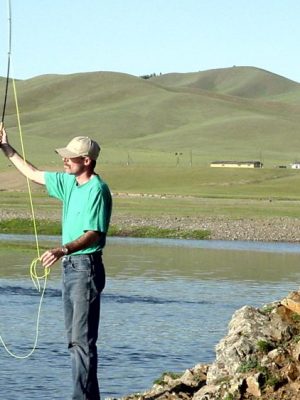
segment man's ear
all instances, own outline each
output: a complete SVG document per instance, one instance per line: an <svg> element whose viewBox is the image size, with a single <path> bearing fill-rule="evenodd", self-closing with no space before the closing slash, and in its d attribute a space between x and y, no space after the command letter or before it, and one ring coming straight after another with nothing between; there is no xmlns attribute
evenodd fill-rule
<svg viewBox="0 0 300 400"><path fill-rule="evenodd" d="M84 163L87 167L88 166L90 165L92 161L89 157L85 157L84 159Z"/></svg>

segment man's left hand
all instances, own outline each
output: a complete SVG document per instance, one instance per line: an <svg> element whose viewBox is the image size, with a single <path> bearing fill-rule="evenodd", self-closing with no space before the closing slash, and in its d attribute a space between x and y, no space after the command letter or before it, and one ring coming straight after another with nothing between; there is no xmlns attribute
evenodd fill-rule
<svg viewBox="0 0 300 400"><path fill-rule="evenodd" d="M50 267L64 255L61 249L62 248L53 248L55 249L48 250L44 253L41 256L41 261L44 267Z"/></svg>

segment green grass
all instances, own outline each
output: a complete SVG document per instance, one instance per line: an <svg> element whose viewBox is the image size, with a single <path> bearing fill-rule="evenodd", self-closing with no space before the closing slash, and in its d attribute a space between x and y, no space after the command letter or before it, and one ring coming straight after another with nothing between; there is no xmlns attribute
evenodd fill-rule
<svg viewBox="0 0 300 400"><path fill-rule="evenodd" d="M261 218L282 217L299 218L300 212L300 171L293 170L269 169L251 170L185 167L180 168L139 166L101 165L99 170L104 179L108 182L114 195L113 201L114 205L113 215L117 216L155 218L167 216L172 219L184 217L223 217L232 219L247 218ZM21 213L29 215L29 202L24 178L15 170L13 175L0 174L1 182L4 187L8 186L14 176L22 182L23 188L21 192L1 190L0 195L2 211L16 213L19 218ZM49 198L43 187L34 186L33 200L38 220L43 218L60 221L61 205L57 200Z"/></svg>
<svg viewBox="0 0 300 400"><path fill-rule="evenodd" d="M252 169L224 168L196 167L178 167L139 165L132 165L126 166L118 164L111 165L107 164L99 164L97 170L108 183L113 193L120 193L157 195L163 198L169 195L186 196L201 198L248 199L281 200L300 200L300 171L289 169ZM20 205L24 202L28 202L24 196L15 191L7 193L6 189L9 189L12 181L16 181L19 188L26 192L26 181L16 170L10 170L10 173L0 172L1 183L0 194L3 206L11 204ZM34 184L34 200L41 208L47 196L45 190ZM53 208L58 209L60 204L52 199ZM61 166L57 166L57 170L61 170Z"/></svg>
<svg viewBox="0 0 300 400"><path fill-rule="evenodd" d="M159 218L164 216L168 216L174 219L182 217L198 218L205 217L222 217L230 219L237 219L252 218L257 219L277 217L282 217L299 218L299 211L300 203L297 201L280 201L256 200L240 199L206 198L202 199L192 198L155 199L147 198L130 198L122 199L116 198L114 201L114 213L118 215L127 216L129 221L131 216L145 217L150 218Z"/></svg>
<svg viewBox="0 0 300 400"><path fill-rule="evenodd" d="M164 372L160 377L156 379L153 383L157 385L162 385L166 384L165 379L167 377L171 378L171 379L175 380L181 377L182 375L182 373L168 372Z"/></svg>
<svg viewBox="0 0 300 400"><path fill-rule="evenodd" d="M258 368L260 366L257 359L254 357L248 360L244 360L246 361L242 362L237 371L237 372L242 373L246 373L253 370Z"/></svg>
<svg viewBox="0 0 300 400"><path fill-rule="evenodd" d="M181 167L164 167L153 165L152 167L135 165L129 166L123 166L115 165L113 166L103 165L99 167L104 178L109 182L113 192L138 193L142 193L164 195L178 195L199 197L261 199L275 199L296 200L300 199L300 171L288 169L248 169L242 170L238 168Z"/></svg>
<svg viewBox="0 0 300 400"><path fill-rule="evenodd" d="M229 393L226 395L226 398L225 396L223 400L235 400L233 394Z"/></svg>
<svg viewBox="0 0 300 400"><path fill-rule="evenodd" d="M275 348L274 344L270 342L263 340L259 340L257 343L257 347L259 351L266 354L268 353Z"/></svg>
<svg viewBox="0 0 300 400"><path fill-rule="evenodd" d="M17 234L32 234L34 231L33 225L33 221L29 219L14 218L14 219L0 221L0 233L12 234L10 233ZM59 222L47 220L36 220L36 224L37 230L39 234L54 235L61 235L61 227Z"/></svg>
<svg viewBox="0 0 300 400"><path fill-rule="evenodd" d="M196 239L200 240L209 238L210 232L205 230L193 230L171 229L167 229L151 226L122 228L111 224L108 234L110 236L136 237L145 238L166 238L189 239ZM33 234L34 230L32 220L21 218L14 218L0 221L0 232L6 234ZM37 231L39 235L45 234L46 235L61 235L61 226L60 222L47 220L43 220L36 220Z"/></svg>
<svg viewBox="0 0 300 400"><path fill-rule="evenodd" d="M300 322L300 315L296 313L293 313L291 317L292 317L292 318L295 323Z"/></svg>
<svg viewBox="0 0 300 400"><path fill-rule="evenodd" d="M124 228L113 226L109 230L109 236L119 236L143 238L154 238L190 239L198 240L209 239L210 235L210 231L206 230L195 230L173 229L168 229L155 227L151 226L135 227Z"/></svg>

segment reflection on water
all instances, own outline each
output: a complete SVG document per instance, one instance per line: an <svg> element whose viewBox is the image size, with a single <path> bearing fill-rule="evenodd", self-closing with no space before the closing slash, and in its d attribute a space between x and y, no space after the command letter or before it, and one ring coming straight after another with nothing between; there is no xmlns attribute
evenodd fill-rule
<svg viewBox="0 0 300 400"><path fill-rule="evenodd" d="M182 371L198 363L212 362L214 356L214 346L226 332L229 319L235 310L245 304L257 306L282 298L291 290L297 289L299 280L298 263L300 245L222 242L109 239L104 258L108 278L103 297L99 346L100 354L100 376L103 397L119 397L129 393L146 390L165 370ZM69 398L71 385L69 356L66 349L62 312L60 282L60 267L52 268L42 312L38 349L29 360L16 360L9 357L2 347L0 361L0 383L1 399L6 400L18 398L59 400ZM35 252L1 248L0 253L1 260L0 281L0 333L6 340L13 351L23 354L31 348L34 338L36 317L39 295L33 287L27 271ZM46 238L48 243L52 241L58 242L58 238Z"/></svg>
<svg viewBox="0 0 300 400"><path fill-rule="evenodd" d="M288 280L298 272L298 262L300 251L300 245L296 244L245 242L203 241L173 240L149 240L125 239L121 240L113 239L115 246L110 248L119 249L105 254L109 259L109 271L112 276L147 276L156 279L167 279L171 277L183 277L187 279L212 279L268 281Z"/></svg>

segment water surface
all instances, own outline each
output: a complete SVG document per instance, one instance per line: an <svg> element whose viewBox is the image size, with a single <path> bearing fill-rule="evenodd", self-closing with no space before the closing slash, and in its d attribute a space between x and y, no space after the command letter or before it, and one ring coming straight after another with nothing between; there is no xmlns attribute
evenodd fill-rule
<svg viewBox="0 0 300 400"><path fill-rule="evenodd" d="M271 244L239 242L117 239L109 238L104 257L107 274L107 285L103 295L99 347L99 374L102 390L102 397L119 397L134 392L147 390L163 371L182 371L199 363L210 363L214 358L214 345L227 333L227 325L233 312L245 304L259 306L282 298L290 291L299 287L299 262L300 246L291 244ZM31 358L23 360L13 359L0 347L0 398L4 400L29 399L61 400L70 398L71 381L69 356L66 347L62 311L60 283L60 268L58 264L51 272L42 308L38 347ZM33 251L23 251L1 248L0 253L1 262L0 277L0 333L6 340L11 350L23 355L30 349L34 340L35 322L40 296L33 287L28 274L28 266L35 255ZM1 242L25 239L7 236L0 236ZM47 244L59 242L58 238L42 237Z"/></svg>

